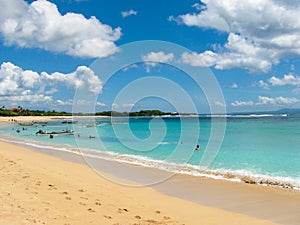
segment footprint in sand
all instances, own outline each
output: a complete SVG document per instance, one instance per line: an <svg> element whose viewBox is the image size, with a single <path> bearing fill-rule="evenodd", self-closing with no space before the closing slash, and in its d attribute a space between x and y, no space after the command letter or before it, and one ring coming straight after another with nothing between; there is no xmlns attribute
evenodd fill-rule
<svg viewBox="0 0 300 225"><path fill-rule="evenodd" d="M79 197L82 199L88 200L88 198L86 197Z"/></svg>
<svg viewBox="0 0 300 225"><path fill-rule="evenodd" d="M48 188L49 186L48 190L56 190L58 189L54 186L56 185L48 184Z"/></svg>
<svg viewBox="0 0 300 225"><path fill-rule="evenodd" d="M137 215L134 217L137 219L141 219L141 216Z"/></svg>
<svg viewBox="0 0 300 225"><path fill-rule="evenodd" d="M118 213L128 212L128 209L125 208L121 209L123 208L119 208L118 211Z"/></svg>
<svg viewBox="0 0 300 225"><path fill-rule="evenodd" d="M108 219L111 219L113 217L105 215L104 217Z"/></svg>
<svg viewBox="0 0 300 225"><path fill-rule="evenodd" d="M97 201L96 200L95 205L101 206L101 203Z"/></svg>
<svg viewBox="0 0 300 225"><path fill-rule="evenodd" d="M66 200L71 200L73 198L66 196L68 197L65 197Z"/></svg>
<svg viewBox="0 0 300 225"><path fill-rule="evenodd" d="M145 221L148 223L153 224L157 224L158 222L158 221L151 219Z"/></svg>
<svg viewBox="0 0 300 225"><path fill-rule="evenodd" d="M96 212L91 208L89 208L88 211L91 212Z"/></svg>

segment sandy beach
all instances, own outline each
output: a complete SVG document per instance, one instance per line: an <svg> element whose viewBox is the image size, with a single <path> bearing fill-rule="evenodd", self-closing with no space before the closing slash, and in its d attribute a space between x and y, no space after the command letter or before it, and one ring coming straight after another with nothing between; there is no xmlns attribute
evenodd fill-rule
<svg viewBox="0 0 300 225"><path fill-rule="evenodd" d="M71 116L19 116L15 117L0 117L0 124L12 123L19 122L26 122L41 121L45 121L59 119L65 119L74 118Z"/></svg>
<svg viewBox="0 0 300 225"><path fill-rule="evenodd" d="M177 175L158 185L150 187L137 187L122 185L109 181L81 162L79 156L71 156L72 153L53 156L20 146L0 141L0 180L1 184L0 201L0 209L1 213L0 224L148 224L250 224L299 224L300 218L299 206L300 202L300 195L297 191L228 182L187 176ZM133 168L128 165L120 165L110 162L103 162L102 166L119 168L124 171ZM136 168L143 171L147 175L156 171L152 169ZM26 118L26 121L46 120L53 118ZM0 121L7 123L10 118L1 118ZM195 196L198 191L205 194ZM25 121L18 116L17 121ZM112 178L116 174L108 174Z"/></svg>

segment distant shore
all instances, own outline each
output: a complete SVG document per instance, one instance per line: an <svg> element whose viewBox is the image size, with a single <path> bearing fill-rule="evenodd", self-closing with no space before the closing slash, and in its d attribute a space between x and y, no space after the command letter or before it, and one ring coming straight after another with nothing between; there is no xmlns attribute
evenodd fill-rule
<svg viewBox="0 0 300 225"><path fill-rule="evenodd" d="M0 124L14 123L17 122L25 122L42 121L57 120L61 119L84 118L104 118L108 116L23 116L1 117L0 115Z"/></svg>
<svg viewBox="0 0 300 225"><path fill-rule="evenodd" d="M105 179L93 170L85 165L81 156L70 153L59 153L45 152L56 156L51 156L16 145L0 142L0 159L2 168L0 172L0 179L2 191L0 195L1 202L0 209L2 213L0 224L64 224L68 223L73 224L181 224L296 224L300 221L299 205L300 201L300 193L290 190L252 185L240 183L235 183L182 175L176 175L162 183L149 187L140 188L120 185ZM70 119L70 117L51 117L0 117L0 123L9 123L15 120L19 122L44 121L55 119ZM129 172L134 166L102 160L101 164ZM138 168L145 177L162 172L149 168ZM114 177L113 173L106 176Z"/></svg>

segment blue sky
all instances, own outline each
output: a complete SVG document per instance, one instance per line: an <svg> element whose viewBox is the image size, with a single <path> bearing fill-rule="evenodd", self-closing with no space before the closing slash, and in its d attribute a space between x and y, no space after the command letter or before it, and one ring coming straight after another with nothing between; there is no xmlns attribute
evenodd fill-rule
<svg viewBox="0 0 300 225"><path fill-rule="evenodd" d="M95 103L97 111L114 109L120 111L158 108L167 111L191 111L185 100L178 97L176 102L168 102L164 97L173 93L175 97L180 87L184 89L200 113L207 113L214 104L229 112L261 111L300 107L300 23L298 18L300 7L300 1L262 0L227 1L193 0L150 0L105 1L97 0L8 0L0 0L0 105L11 107L21 106L36 109L60 110L71 111L76 89L85 88L87 92L97 96ZM140 54L140 63L135 63L118 71L108 82L103 82L102 68L93 71L89 66L99 60L105 60L108 64L118 56L125 44L145 40L160 40L176 44L187 49L179 55L163 46ZM201 70L206 67L216 79L224 97L223 101L205 99L207 93L179 69L169 65L173 63ZM161 87L160 96L137 99L148 88ZM163 78L179 84L179 88L164 86L155 77ZM140 79L150 77L144 87L135 89L131 84ZM116 97L125 87L133 89L116 102ZM146 62L149 60L157 63Z"/></svg>

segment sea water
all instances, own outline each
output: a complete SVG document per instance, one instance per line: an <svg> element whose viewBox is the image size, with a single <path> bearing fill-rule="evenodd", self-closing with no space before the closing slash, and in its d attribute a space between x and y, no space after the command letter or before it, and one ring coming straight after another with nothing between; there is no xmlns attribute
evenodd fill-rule
<svg viewBox="0 0 300 225"><path fill-rule="evenodd" d="M60 120L49 121L45 124L35 124L31 126L22 126L16 123L1 127L0 131L1 139L25 144L41 148L51 148L55 151L62 151L79 152L83 155L86 155L143 166L157 168L164 170L196 176L201 176L266 185L271 185L290 188L300 189L300 115L274 114L223 115L211 116L207 115L186 117L143 117L121 118L79 118L75 124L67 124ZM50 132L68 130L74 130L73 135L55 135L51 140L48 135L36 135L38 130ZM212 137L215 133L213 129L220 130L225 129L221 136ZM210 142L220 142L220 145L215 145L217 149L209 149ZM201 150L195 151L196 144L200 146ZM214 151L210 156L209 151Z"/></svg>

